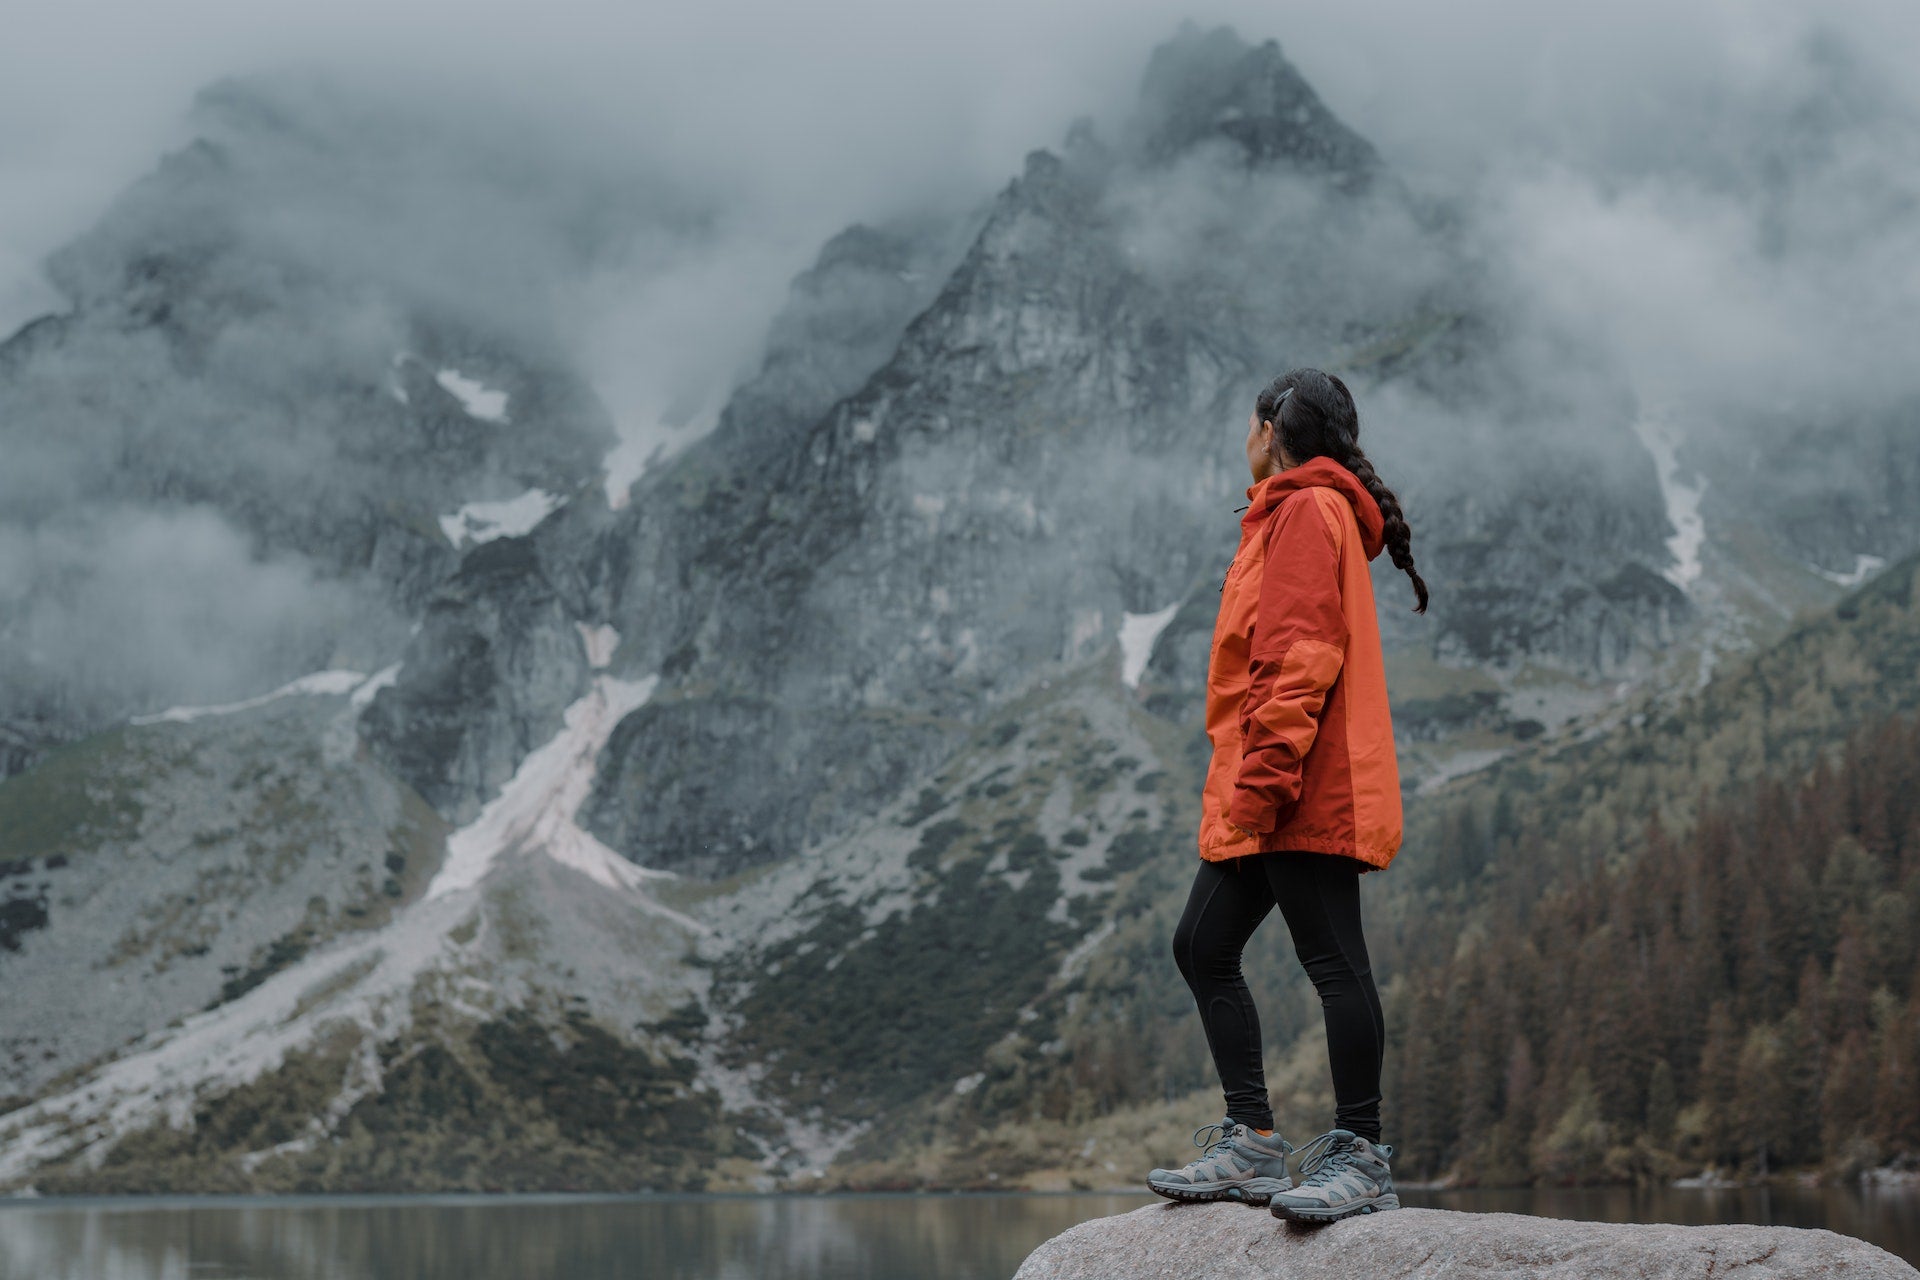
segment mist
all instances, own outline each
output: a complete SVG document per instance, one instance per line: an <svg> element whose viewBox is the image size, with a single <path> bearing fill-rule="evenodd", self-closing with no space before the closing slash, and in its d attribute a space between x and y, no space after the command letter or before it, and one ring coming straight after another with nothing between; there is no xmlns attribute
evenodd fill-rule
<svg viewBox="0 0 1920 1280"><path fill-rule="evenodd" d="M320 578L298 558L256 556L247 541L210 509L190 507L169 512L123 507L80 509L28 532L0 525L0 611L21 619L16 638L30 664L58 659L57 670L87 673L86 694L99 706L141 705L159 696L190 704L216 702L233 688L265 689L286 669L315 670L337 665L326 636L365 617L373 605L347 584ZM0 681L26 695L14 710L49 713L64 709L52 703L64 690L31 683L33 670L0 670Z"/></svg>
<svg viewBox="0 0 1920 1280"><path fill-rule="evenodd" d="M1128 111L1146 53L1183 18L1232 24L1251 42L1273 36L1335 111L1417 187L1476 205L1557 307L1613 312L1650 361L1688 366L1686 333L1712 315L1724 334L1704 353L1717 372L1772 367L1798 330L1780 316L1810 309L1779 264L1841 252L1834 292L1858 292L1862 327L1906 317L1916 257L1899 211L1912 199L1920 93L1904 70L1920 52L1920 14L1896 2L1622 5L1599 12L1551 12L1509 0L1458 5L1066 3L945 9L844 2L805 13L763 3L641 8L576 0L533 13L502 5L348 3L266 11L227 0L199 0L164 11L115 4L68 7L17 25L0 61L0 331L59 305L40 268L45 256L96 219L115 194L192 136L191 95L223 76L318 68L372 102L411 103L449 128L464 119L473 145L538 155L547 172L679 191L712 219L700 244L636 246L603 262L573 316L588 358L614 388L615 414L645 431L666 407L710 398L752 363L766 318L821 242L848 223L981 199L1015 173L1026 149L1056 145L1077 115L1111 126ZM1860 278L1858 259L1871 255L1894 269ZM457 264L428 260L443 281Z"/></svg>
<svg viewBox="0 0 1920 1280"><path fill-rule="evenodd" d="M250 118L217 111L224 81L271 86L300 107L292 135L257 139L245 202L215 214L264 261L300 262L326 278L307 327L218 353L270 395L280 374L347 366L374 381L406 336L385 298L443 313L480 336L547 352L595 393L623 457L640 460L697 436L761 357L768 322L823 241L849 224L962 212L992 197L1035 146L1057 148L1077 117L1109 137L1124 129L1148 52L1183 19L1230 23L1251 43L1274 37L1334 112L1379 149L1390 172L1461 225L1457 259L1436 260L1409 224L1381 216L1345 240L1314 289L1355 311L1392 311L1465 270L1514 317L1590 343L1594 358L1564 368L1564 345L1529 355L1537 381L1578 396L1599 369L1631 400L1706 404L1701 420L1724 425L1748 411L1881 412L1920 391L1908 350L1920 310L1920 91L1906 72L1920 53L1920 12L1899 3L1630 4L1570 13L1505 0L1457 5L1063 3L934 9L853 2L806 10L732 3L668 10L574 1L533 12L492 5L346 3L289 10L201 0L176 6L73 6L18 22L0 56L0 334L86 298L85 272L60 269L59 249L96 227L111 238L117 198L169 154L211 131L245 143ZM112 483L113 452L84 430L7 457L0 487L0 594L17 616L9 634L77 679L93 670L141 708L254 693L304 668L339 635L393 636L397 622L317 564L251 537L207 507L182 515L87 499ZM1171 228L1224 224L1240 198L1197 169L1191 183L1120 194L1150 270L1204 272ZM215 475L283 477L330 465L306 440L236 436ZM1472 418L1395 393L1374 407L1458 440ZM1271 229L1302 216L1311 199L1282 185L1261 194ZM211 622L166 602L215 599Z"/></svg>

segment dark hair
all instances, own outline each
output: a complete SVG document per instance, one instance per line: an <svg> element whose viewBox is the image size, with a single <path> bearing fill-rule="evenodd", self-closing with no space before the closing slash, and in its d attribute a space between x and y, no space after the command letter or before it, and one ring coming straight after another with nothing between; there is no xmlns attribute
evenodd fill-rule
<svg viewBox="0 0 1920 1280"><path fill-rule="evenodd" d="M1415 568L1410 546L1411 532L1396 496L1380 478L1357 442L1359 424L1352 396L1340 378L1309 367L1286 372L1261 391L1255 403L1259 420L1273 423L1276 435L1289 456L1300 462L1316 456L1328 456L1351 472L1373 497L1384 519L1384 543L1394 565L1410 576L1417 600L1415 611L1425 613L1429 597L1428 588Z"/></svg>

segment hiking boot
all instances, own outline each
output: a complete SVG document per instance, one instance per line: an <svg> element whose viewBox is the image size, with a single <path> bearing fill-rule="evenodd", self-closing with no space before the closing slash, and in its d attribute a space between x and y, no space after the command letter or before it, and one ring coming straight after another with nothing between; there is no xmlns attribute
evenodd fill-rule
<svg viewBox="0 0 1920 1280"><path fill-rule="evenodd" d="M1319 1223L1400 1207L1388 1162L1394 1150L1388 1145L1373 1143L1345 1129L1334 1129L1300 1148L1299 1184L1271 1197L1271 1214L1294 1222Z"/></svg>
<svg viewBox="0 0 1920 1280"><path fill-rule="evenodd" d="M1206 1202L1233 1199L1259 1207L1291 1185L1284 1159L1295 1149L1277 1133L1262 1136L1251 1128L1228 1118L1195 1131L1194 1144L1202 1148L1202 1157L1178 1170L1154 1168L1146 1178L1149 1189L1162 1196L1184 1202ZM1218 1137L1201 1137L1217 1130Z"/></svg>

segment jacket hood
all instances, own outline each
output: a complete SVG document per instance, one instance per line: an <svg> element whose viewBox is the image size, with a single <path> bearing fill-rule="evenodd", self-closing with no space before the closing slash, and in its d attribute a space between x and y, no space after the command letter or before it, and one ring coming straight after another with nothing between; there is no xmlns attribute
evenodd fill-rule
<svg viewBox="0 0 1920 1280"><path fill-rule="evenodd" d="M1375 559L1384 547L1384 521L1376 501L1352 473L1332 458L1323 455L1311 458L1289 469L1275 473L1246 489L1250 504L1241 521L1243 526L1264 520L1286 495L1294 491L1315 486L1333 488L1346 498L1354 513L1367 560Z"/></svg>

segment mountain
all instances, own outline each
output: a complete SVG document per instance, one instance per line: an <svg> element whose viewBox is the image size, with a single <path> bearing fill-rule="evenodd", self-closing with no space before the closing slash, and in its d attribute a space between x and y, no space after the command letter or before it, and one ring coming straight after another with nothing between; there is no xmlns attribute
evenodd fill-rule
<svg viewBox="0 0 1920 1280"><path fill-rule="evenodd" d="M77 635L106 614L56 610L41 578L0 640L0 741L14 744L0 798L5 1045L0 1184L49 1190L700 1187L971 1184L1064 1177L1083 1141L1144 1147L1207 1090L1204 1052L1164 943L1185 890L1206 741L1197 717L1216 594L1247 482L1238 447L1253 393L1281 368L1318 363L1353 383L1368 451L1405 501L1434 610L1416 618L1404 579L1382 562L1377 581L1408 788L1452 814L1451 790L1637 733L1635 699L1683 699L1714 656L1785 632L1792 609L1838 596L1798 542L1738 561L1768 598L1702 592L1721 562L1687 539L1700 483L1626 390L1609 352L1517 309L1455 213L1411 193L1271 42L1188 25L1149 59L1136 114L1108 135L1084 120L977 207L847 228L794 281L757 371L734 389L711 431L618 480L609 415L565 353L562 320L500 301L530 291L520 266L447 297L468 236L391 275L448 190L503 192L491 216L565 245L702 233L699 205L653 187L576 181L528 210L518 161L368 120L322 88L227 83L202 98L205 133L58 260L72 306L0 346L0 432L74 492L99 490L137 521L197 520L243 575L275 567L305 643L273 646L204 584L224 648L180 671L88 686L30 626L53 615ZM1417 804L1406 866L1389 877L1390 948L1427 955L1409 923L1423 893L1479 909L1477 852ZM1282 1083L1313 1099L1315 1007L1297 982L1264 1004ZM341 248L394 181L428 212L395 219L372 245ZM20 539L72 518L17 481ZM1726 676L1710 678L1682 723L1714 724ZM421 153L456 156L430 182L399 178ZM1675 796L1719 780L1675 759ZM156 412L102 412L97 383ZM1559 794L1564 813L1591 803L1574 779Z"/></svg>
<svg viewBox="0 0 1920 1280"><path fill-rule="evenodd" d="M554 292L551 276L637 225L693 239L699 214L666 191L615 189L590 174L557 181L439 121L398 129L326 81L294 76L274 83L222 80L196 95L189 119L198 136L125 192L95 226L51 256L45 270L70 306L28 324L0 345L1 535L6 538L8 619L0 633L0 777L23 770L50 748L163 706L229 701L327 666L384 668L466 546L523 528L601 478L601 461L617 441L607 410L560 349L552 322L529 301ZM597 205L622 210L621 225L598 230L580 225ZM533 238L544 253L499 252Z"/></svg>
<svg viewBox="0 0 1920 1280"><path fill-rule="evenodd" d="M1367 201L1326 180L1320 143L1309 166L1258 147L1223 173L1210 147L1162 161L1160 145L1106 146L1082 126L1061 153L1036 152L998 198L936 297L906 323L884 364L804 426L752 445L769 393L752 383L711 434L641 482L618 513L578 505L528 537L547 579L574 581L573 616L627 636L621 662L663 676L661 692L616 731L587 819L596 834L652 864L722 876L844 833L951 752L984 713L1111 643L1124 617L1210 604L1210 566L1230 551L1230 510L1246 483L1218 457L1267 370L1290 363L1338 364L1362 380L1390 361L1410 394L1474 396L1482 447L1501 452L1523 489L1560 490L1553 502L1490 500L1457 449L1405 440L1392 422L1375 448L1401 462L1440 604L1423 632L1395 618L1403 644L1490 667L1535 664L1571 682L1625 672L1675 633L1687 602L1659 573L1664 525L1656 481L1621 404L1599 405L1574 446L1563 425L1587 406L1543 401L1558 389L1527 388L1443 244L1429 243L1397 195ZM470 671L445 657L494 645L492 618L532 616L512 601L530 574L499 576L502 597L434 607L396 682L368 712L373 749L443 812L475 812L504 767L473 768L501 737L486 719L463 716L457 739L425 741L408 726L470 696ZM1262 138L1291 118L1309 89L1271 43L1233 63L1271 115ZM1407 270L1356 291L1335 270L1375 250L1383 237L1405 240ZM775 744L750 789L713 785L764 744ZM1245 287L1249 260L1288 285L1284 301ZM1204 141L1239 140L1250 118L1244 106ZM1223 216L1246 200L1270 204L1272 221ZM1453 312L1432 316L1436 293L1458 275ZM564 649L570 621L552 613L539 625ZM1213 50L1222 37L1196 32L1169 48ZM512 702L529 683L496 681L487 696ZM1405 585L1383 574L1383 597L1404 605ZM1198 695L1191 671L1174 696Z"/></svg>

